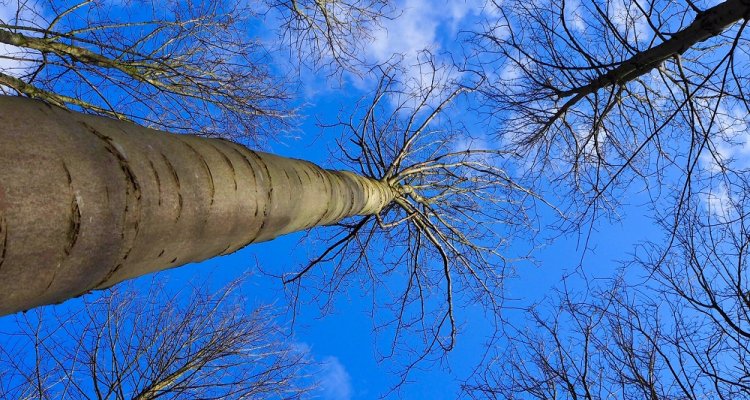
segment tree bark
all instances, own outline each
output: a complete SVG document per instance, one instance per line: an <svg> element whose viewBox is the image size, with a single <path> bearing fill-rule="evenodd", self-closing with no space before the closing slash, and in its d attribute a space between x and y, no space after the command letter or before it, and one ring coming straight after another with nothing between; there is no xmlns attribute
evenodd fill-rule
<svg viewBox="0 0 750 400"><path fill-rule="evenodd" d="M282 234L336 222L349 216L375 214L394 198L394 191L385 183L348 172L325 170L309 162L253 151L230 141L166 133L111 119L72 112L41 102L17 97L0 97L0 315L58 302L141 275L233 252L253 242L267 241Z"/></svg>

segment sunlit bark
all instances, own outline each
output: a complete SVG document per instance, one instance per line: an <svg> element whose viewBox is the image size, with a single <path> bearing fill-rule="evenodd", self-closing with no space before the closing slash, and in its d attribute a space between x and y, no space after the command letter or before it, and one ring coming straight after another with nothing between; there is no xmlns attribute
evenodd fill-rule
<svg viewBox="0 0 750 400"><path fill-rule="evenodd" d="M160 132L124 122L76 113L22 98L0 97L0 274L0 314L6 314L44 304L54 303L137 276L232 252L250 243L269 240L283 234L320 225L332 224L348 216L374 214L393 199L394 193L387 184L351 173L325 170L307 162L250 150L233 142Z"/></svg>

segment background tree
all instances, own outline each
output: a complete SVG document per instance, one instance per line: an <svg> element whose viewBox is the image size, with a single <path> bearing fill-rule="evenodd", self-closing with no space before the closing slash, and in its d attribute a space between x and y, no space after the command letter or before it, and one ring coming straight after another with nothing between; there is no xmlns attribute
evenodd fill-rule
<svg viewBox="0 0 750 400"><path fill-rule="evenodd" d="M724 194L740 176L745 166L737 160L730 144L743 140L749 106L747 100L747 61L746 2L735 0L708 7L699 2L642 2L627 0L610 0L590 3L569 2L531 3L517 2L497 4L500 16L475 36L481 59L502 64L504 68L497 73L496 63L484 71L488 84L483 87L489 106L495 111L506 142L529 159L528 172L542 172L570 183L572 190L566 194L588 217L607 210L617 210L619 193L635 185L644 185L653 199L668 198L672 205L669 212L661 217L679 220L690 198Z"/></svg>
<svg viewBox="0 0 750 400"><path fill-rule="evenodd" d="M252 2L173 0L166 1L130 0L115 3L93 0L35 1L3 0L0 4L8 10L0 15L0 42L7 51L0 55L0 90L7 94L19 94L60 106L107 116L173 132L250 138L253 142L291 126L293 115L291 81L272 67L272 53L279 47L262 37L254 37L254 26L267 17L279 16L278 33L303 62L309 60L315 65L330 62L339 68L356 69L359 62L357 53L379 21L393 12L385 1L280 1Z"/></svg>
<svg viewBox="0 0 750 400"><path fill-rule="evenodd" d="M748 132L747 72L747 2L731 1L709 5L699 2L661 2L609 1L588 3L503 3L500 20L476 37L484 57L505 61L507 67L484 92L492 107L497 107L507 142L528 157L528 174L557 180L554 189L568 183L569 212L579 229L584 221L590 222L589 240L601 214L619 218L622 207L640 191L652 210L650 215L664 235L641 244L616 277L602 282L598 263L582 262L578 274L568 277L558 296L531 308L525 323L507 328L488 368L468 382L465 389L477 398L602 398L607 397L664 399L743 398L748 396L747 329L747 160L744 150Z"/></svg>
<svg viewBox="0 0 750 400"><path fill-rule="evenodd" d="M64 311L49 306L16 316L18 327L11 332L3 332L3 344L0 348L0 395L5 398L22 399L97 398L134 399L179 398L305 398L313 395L315 367L306 354L291 343L284 328L273 324L275 310L264 306L247 313L247 301L238 294L236 282L210 294L205 288L187 287L178 292L169 292L156 282L146 291L128 285L87 297L80 308Z"/></svg>
<svg viewBox="0 0 750 400"><path fill-rule="evenodd" d="M0 22L0 42L9 45L7 54L0 55L8 67L1 71L0 82L6 93L16 93L60 106L94 113L174 132L200 132L204 135L257 138L276 132L292 114L286 82L270 70L267 51L259 40L249 35L250 26L258 16L258 11L249 6L227 1L208 2L187 0L161 1L137 0L114 3L89 0L31 2L4 0L2 6L11 11Z"/></svg>
<svg viewBox="0 0 750 400"><path fill-rule="evenodd" d="M637 261L626 265L616 278L609 280L595 280L573 275L557 295L530 310L526 324L507 325L503 333L503 345L494 351L488 367L464 385L465 390L475 398L600 399L614 396L625 399L740 399L750 395L748 352L748 314L749 306L746 282L748 270L748 236L746 214L730 224L716 222L718 217L709 213L692 213L674 236L675 244L664 258L662 246L650 244L638 250ZM574 280L583 280L586 286L577 285Z"/></svg>

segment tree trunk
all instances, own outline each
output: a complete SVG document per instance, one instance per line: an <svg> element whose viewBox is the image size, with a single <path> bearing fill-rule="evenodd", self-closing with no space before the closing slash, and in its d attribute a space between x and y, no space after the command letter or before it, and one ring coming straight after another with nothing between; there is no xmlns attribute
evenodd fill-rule
<svg viewBox="0 0 750 400"><path fill-rule="evenodd" d="M253 151L230 141L166 133L111 119L80 114L19 97L0 97L0 315L58 302L141 275L236 251L250 243L270 240L282 234L336 222L348 216L374 214L393 199L394 193L387 184L351 173L321 169L312 163Z"/></svg>

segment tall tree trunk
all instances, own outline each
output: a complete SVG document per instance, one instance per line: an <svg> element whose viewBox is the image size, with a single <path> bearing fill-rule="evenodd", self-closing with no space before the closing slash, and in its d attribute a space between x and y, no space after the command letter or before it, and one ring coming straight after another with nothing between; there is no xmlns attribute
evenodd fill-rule
<svg viewBox="0 0 750 400"><path fill-rule="evenodd" d="M229 141L160 132L125 122L71 112L36 101L15 97L0 97L0 316L40 305L60 302L93 289L105 288L126 279L235 251L250 243L269 240L283 234L319 225L331 224L349 216L376 213L394 198L394 193L387 184L351 173L326 170L308 162L254 151Z"/></svg>

